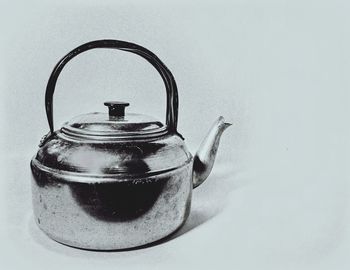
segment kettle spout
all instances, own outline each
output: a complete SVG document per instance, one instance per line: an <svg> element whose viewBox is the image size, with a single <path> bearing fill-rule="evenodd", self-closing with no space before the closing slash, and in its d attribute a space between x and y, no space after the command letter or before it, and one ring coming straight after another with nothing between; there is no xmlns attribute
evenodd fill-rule
<svg viewBox="0 0 350 270"><path fill-rule="evenodd" d="M221 136L224 130L232 124L226 123L223 117L221 115L215 122L205 138L202 142L194 158L193 167L193 187L195 188L204 182L209 175L213 167L218 148Z"/></svg>

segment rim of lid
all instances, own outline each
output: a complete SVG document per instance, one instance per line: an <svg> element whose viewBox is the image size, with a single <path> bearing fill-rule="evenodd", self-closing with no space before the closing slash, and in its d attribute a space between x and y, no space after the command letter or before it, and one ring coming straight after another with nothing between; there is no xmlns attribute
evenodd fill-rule
<svg viewBox="0 0 350 270"><path fill-rule="evenodd" d="M95 113L90 113L76 116L71 120L67 122L62 126L61 130L65 135L92 140L106 140L129 139L135 139L152 138L164 135L167 133L167 127L163 124L152 117L146 115L133 113L128 113L123 116L112 116L106 113L93 112Z"/></svg>

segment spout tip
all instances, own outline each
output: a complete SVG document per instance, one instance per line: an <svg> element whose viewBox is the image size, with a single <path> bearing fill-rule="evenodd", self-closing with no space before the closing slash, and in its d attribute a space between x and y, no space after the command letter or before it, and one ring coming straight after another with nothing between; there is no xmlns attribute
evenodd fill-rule
<svg viewBox="0 0 350 270"><path fill-rule="evenodd" d="M225 123L225 118L222 116L220 116L217 121L219 121L217 122L221 124L220 125L223 129L223 130L227 128L232 125L232 123L226 122Z"/></svg>

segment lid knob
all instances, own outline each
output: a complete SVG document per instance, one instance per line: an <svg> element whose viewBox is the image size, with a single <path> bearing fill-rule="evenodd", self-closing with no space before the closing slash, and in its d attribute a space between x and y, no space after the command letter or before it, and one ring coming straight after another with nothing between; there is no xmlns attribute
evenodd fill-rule
<svg viewBox="0 0 350 270"><path fill-rule="evenodd" d="M109 116L120 117L124 116L125 114L125 107L129 106L129 103L124 102L112 101L107 101L109 102L104 102L104 105L107 106L108 106L109 112Z"/></svg>

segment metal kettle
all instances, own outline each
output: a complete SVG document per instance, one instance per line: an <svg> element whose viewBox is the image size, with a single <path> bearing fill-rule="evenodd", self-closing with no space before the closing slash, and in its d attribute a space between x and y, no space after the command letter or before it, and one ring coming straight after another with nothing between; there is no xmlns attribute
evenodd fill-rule
<svg viewBox="0 0 350 270"><path fill-rule="evenodd" d="M55 67L48 81L45 98L46 110L50 131L40 142L38 153L31 159L33 204L35 219L38 225L48 236L61 243L80 248L98 250L110 250L131 248L148 244L163 238L175 231L186 221L190 211L192 189L201 184L207 177L212 169L221 135L230 124L226 123L223 117L219 117L202 143L194 158L187 149L183 137L177 132L178 106L178 98L177 87L173 76L166 66L152 52L136 44L117 40L98 40L81 45L64 56ZM129 103L121 102L105 102L109 113L90 113L78 116L66 123L58 130L54 130L52 104L55 86L60 73L66 64L73 58L81 53L94 48L110 48L131 52L144 58L159 72L165 84L167 99L166 124L145 115L124 112Z"/></svg>

